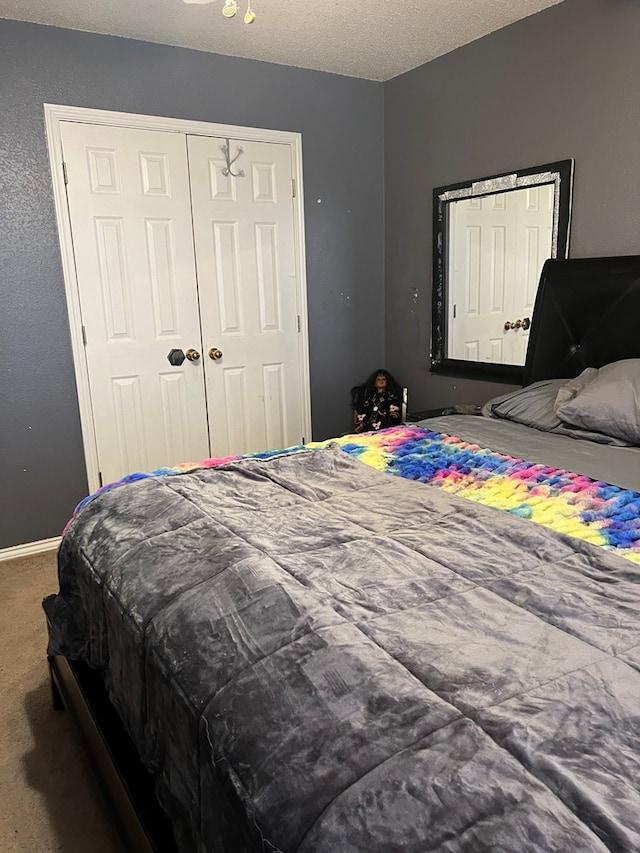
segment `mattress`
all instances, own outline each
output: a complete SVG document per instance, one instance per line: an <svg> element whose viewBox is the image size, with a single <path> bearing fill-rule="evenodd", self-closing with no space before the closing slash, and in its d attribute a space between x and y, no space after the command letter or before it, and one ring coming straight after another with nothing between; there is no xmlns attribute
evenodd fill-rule
<svg viewBox="0 0 640 853"><path fill-rule="evenodd" d="M590 543L433 487L374 469L335 445L266 458L242 459L173 476L141 479L100 495L81 509L59 549L60 594L47 601L52 627L50 650L103 669L112 701L157 782L158 796L175 825L178 844L183 851L448 851L636 851L640 849L640 566Z"/></svg>

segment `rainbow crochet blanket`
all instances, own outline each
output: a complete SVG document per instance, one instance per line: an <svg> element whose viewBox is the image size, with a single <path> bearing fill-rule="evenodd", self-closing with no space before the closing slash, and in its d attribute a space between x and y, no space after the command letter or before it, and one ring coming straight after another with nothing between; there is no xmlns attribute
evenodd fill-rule
<svg viewBox="0 0 640 853"><path fill-rule="evenodd" d="M304 449L315 449L336 441L343 450L368 465L391 474L423 482L470 500L502 510L603 547L640 565L640 494L588 478L584 476L507 456L453 437L410 425L402 425L377 432L353 435L305 445ZM270 458L303 450L301 446L283 450L206 460L158 470L145 474L137 473L105 486L78 504L74 516L90 501L103 492L141 479L187 473L200 468L212 468L243 458Z"/></svg>

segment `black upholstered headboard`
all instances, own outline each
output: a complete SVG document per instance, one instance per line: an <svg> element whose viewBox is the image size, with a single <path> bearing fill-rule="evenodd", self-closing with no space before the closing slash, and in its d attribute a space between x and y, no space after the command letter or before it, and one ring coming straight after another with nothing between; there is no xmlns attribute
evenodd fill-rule
<svg viewBox="0 0 640 853"><path fill-rule="evenodd" d="M534 310L524 373L523 386L547 378L572 378L588 367L600 367L608 363L628 358L640 358L640 255L602 258L548 260L543 267Z"/></svg>

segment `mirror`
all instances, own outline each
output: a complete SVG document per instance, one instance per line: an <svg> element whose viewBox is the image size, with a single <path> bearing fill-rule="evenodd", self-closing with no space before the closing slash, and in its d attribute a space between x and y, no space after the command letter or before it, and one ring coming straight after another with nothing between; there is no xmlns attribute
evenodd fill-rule
<svg viewBox="0 0 640 853"><path fill-rule="evenodd" d="M542 266L548 258L567 258L573 175L573 159L511 173L434 189L434 260L431 370L435 372L519 382L522 378L533 308Z"/></svg>

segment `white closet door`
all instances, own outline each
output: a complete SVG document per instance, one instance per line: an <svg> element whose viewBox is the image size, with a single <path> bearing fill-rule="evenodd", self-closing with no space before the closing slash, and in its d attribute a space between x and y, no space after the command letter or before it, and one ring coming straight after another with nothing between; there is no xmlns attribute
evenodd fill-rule
<svg viewBox="0 0 640 853"><path fill-rule="evenodd" d="M291 153L289 144L230 141L231 159L243 150L230 168L236 173L242 170L243 176L225 175L224 139L188 136L188 145L198 283L201 311L211 447L213 457L284 447L299 443L302 438L302 401L295 257ZM217 359L210 358L209 351L215 349L223 354Z"/></svg>
<svg viewBox="0 0 640 853"><path fill-rule="evenodd" d="M166 358L172 348L202 352L196 284L186 144L184 134L64 122L61 133L68 178L68 197L83 323L86 330L86 353L100 469L104 483L134 471L147 470L208 457L209 449L205 399L203 358L174 367Z"/></svg>

